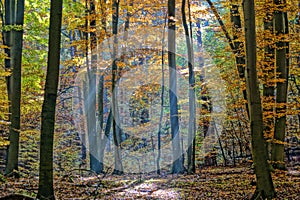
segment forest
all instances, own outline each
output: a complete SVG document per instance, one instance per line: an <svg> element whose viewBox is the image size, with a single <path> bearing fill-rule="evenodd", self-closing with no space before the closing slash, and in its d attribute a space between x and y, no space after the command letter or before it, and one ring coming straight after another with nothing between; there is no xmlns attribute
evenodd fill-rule
<svg viewBox="0 0 300 200"><path fill-rule="evenodd" d="M68 0L1 0L0 6L0 200L109 199L276 199L300 199L300 0Z"/></svg>

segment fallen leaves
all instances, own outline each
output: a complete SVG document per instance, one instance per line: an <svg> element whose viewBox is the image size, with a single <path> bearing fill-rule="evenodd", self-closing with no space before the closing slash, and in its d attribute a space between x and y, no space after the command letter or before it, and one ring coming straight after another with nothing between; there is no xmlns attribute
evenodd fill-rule
<svg viewBox="0 0 300 200"><path fill-rule="evenodd" d="M204 199L249 199L256 188L250 184L255 181L255 176L252 169L248 167L210 167L199 170L195 175L175 175L169 174L161 177L155 174L141 174L143 175L131 174L122 176L102 175L96 176L91 173L82 174L82 172L77 174L72 173L72 177L56 177L55 188L56 198L59 199ZM300 174L300 170L296 168L288 171L275 170L273 174L273 178L277 193L277 199L300 199L298 196L300 192L300 177L293 174ZM6 195L16 193L35 196L37 191L37 185L38 181L37 177L27 177L18 179L7 178L0 186L0 197Z"/></svg>

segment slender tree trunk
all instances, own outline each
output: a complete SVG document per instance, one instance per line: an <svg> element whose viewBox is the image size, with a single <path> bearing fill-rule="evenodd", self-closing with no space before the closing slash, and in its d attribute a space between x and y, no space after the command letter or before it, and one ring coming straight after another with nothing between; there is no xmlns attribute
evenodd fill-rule
<svg viewBox="0 0 300 200"><path fill-rule="evenodd" d="M46 81L45 85L44 100L42 109L41 126L40 158L39 171L39 185L37 198L42 199L55 199L53 185L53 142L54 136L55 114L58 84L59 76L60 54L61 31L62 11L62 1L54 0L51 1L50 16L49 39L49 45L47 69Z"/></svg>
<svg viewBox="0 0 300 200"><path fill-rule="evenodd" d="M193 157L194 148L193 150L194 145L193 143L194 141L196 129L196 122L195 117L196 113L195 92L195 85L194 64L193 49L192 40L192 36L189 31L187 22L185 9L186 5L186 0L182 0L182 9L181 7L183 25L185 32L188 57L189 80L189 116L188 137L188 145L189 145L187 153L188 165L188 169L187 169L189 174L194 173L195 173L195 163L193 158L194 156ZM188 4L190 3L189 0L188 0Z"/></svg>
<svg viewBox="0 0 300 200"><path fill-rule="evenodd" d="M11 10L9 10L7 14L12 16L8 17L12 20L12 25L21 26L21 30L19 30L15 27L10 31L10 33L6 33L11 45L10 56L10 65L6 66L6 68L11 69L12 75L8 79L7 85L8 85L10 105L10 113L11 111L10 122L9 141L10 143L8 149L7 166L6 164L5 174L9 174L13 172L13 170L18 170L18 164L19 144L20 122L20 111L21 89L21 73L22 57L23 35L24 13L24 0L11 1L9 5ZM8 24L10 19L7 19ZM8 35L10 34L10 38Z"/></svg>
<svg viewBox="0 0 300 200"><path fill-rule="evenodd" d="M162 88L161 89L161 100L160 115L158 131L157 135L158 145L158 150L156 162L157 166L157 174L160 174L161 172L160 166L161 152L161 139L162 127L162 123L164 112L164 99L165 89L164 84L165 86L165 80L164 63L165 59L164 55L165 53L164 49L165 41L165 34L164 34L167 23L167 14L165 17L163 32L162 45L161 57L162 55L161 66L162 67L161 70L162 75L161 84Z"/></svg>
<svg viewBox="0 0 300 200"><path fill-rule="evenodd" d="M107 4L106 6L107 0L104 0L99 2L101 2L101 11L102 17L101 22L102 28L104 32L105 34L107 30L106 22L107 24Z"/></svg>
<svg viewBox="0 0 300 200"><path fill-rule="evenodd" d="M106 122L106 126L104 130L104 76L101 76L99 81L98 98L98 120L100 127L99 133L100 132L99 158L100 167L99 171L102 172L104 171L104 155L105 149L109 136L111 127L112 117L112 113L111 108Z"/></svg>
<svg viewBox="0 0 300 200"><path fill-rule="evenodd" d="M179 124L178 113L177 90L177 85L176 56L175 52L176 48L176 37L175 30L176 32L175 17L175 4L176 6L175 0L168 0L168 52L169 74L169 84L170 114L171 130L172 142L173 156L172 173L184 173L184 168L183 164L182 153L180 143L180 139Z"/></svg>
<svg viewBox="0 0 300 200"><path fill-rule="evenodd" d="M121 153L121 149L120 145L121 141L121 134L118 111L117 92L116 81L117 83L118 75L117 59L116 57L118 53L117 50L118 41L117 36L118 31L119 11L119 5L120 1L118 0L114 0L113 3L113 12L112 16L113 20L113 34L114 40L113 53L112 74L112 112L113 118L112 116L113 128L113 135L114 143L115 151L114 149L115 164L115 168L113 173L119 175L123 174L123 167Z"/></svg>
<svg viewBox="0 0 300 200"><path fill-rule="evenodd" d="M104 152L107 139L103 133L104 119L104 76L101 75L99 80L98 87L98 116L99 130L98 130L100 138L99 141L99 161L100 167L99 165L99 170L102 174L104 167L103 161L104 159Z"/></svg>
<svg viewBox="0 0 300 200"><path fill-rule="evenodd" d="M239 10L240 2L236 0L231 0L230 16L232 24L233 40L234 49L233 51L235 55L235 58L238 72L241 83L241 85L245 85L245 63L244 48L244 44L243 40L241 40L242 31L242 27L241 18ZM247 95L246 88L242 86L242 92L244 100L248 101L247 100ZM245 103L245 107L248 118L249 116L249 109L247 103Z"/></svg>
<svg viewBox="0 0 300 200"><path fill-rule="evenodd" d="M84 166L86 163L87 154L86 151L86 144L87 144L86 140L86 136L85 123L83 122L81 122L83 128L80 129L81 144L81 166ZM83 102L80 100L84 99L84 95L81 93L83 93L81 87L78 87L78 92L79 102ZM83 116L84 110L86 109L82 109L82 104L80 103L79 107L80 117ZM83 91L85 91L84 88ZM85 103L84 101L83 103Z"/></svg>
<svg viewBox="0 0 300 200"><path fill-rule="evenodd" d="M243 6L244 12L245 35L246 39L246 68L247 72L246 81L246 85L248 97L248 101L250 120L250 126L252 141L252 150L255 172L257 181L256 190L252 198L253 199L258 199L261 197L264 199L271 199L275 197L275 192L267 159L267 153L266 142L264 136L263 129L264 131L263 124L262 107L261 103L259 87L258 86L258 82L256 66L257 62L256 49L256 41L255 18L255 13L254 0L244 0Z"/></svg>
<svg viewBox="0 0 300 200"><path fill-rule="evenodd" d="M220 148L224 162L224 166L227 166L227 160L224 149L222 144L221 139L219 134L215 123L213 123L214 128L216 132L217 137Z"/></svg>
<svg viewBox="0 0 300 200"><path fill-rule="evenodd" d="M88 133L89 142L90 156L90 169L98 174L101 173L100 168L100 163L98 159L99 155L98 156L99 151L98 147L99 143L99 139L100 137L96 129L96 120L97 122L96 115L96 75L97 55L95 51L97 50L97 38L95 30L96 28L96 15L95 4L94 0L89 0L89 25L88 29L90 37L90 45L91 59L91 63L87 63L88 81L88 95L86 96L88 103L87 115Z"/></svg>
<svg viewBox="0 0 300 200"><path fill-rule="evenodd" d="M231 49L235 55L235 58L238 72L242 85L245 83L245 59L243 50L244 48L244 43L239 40L239 39L241 32L242 27L241 24L241 19L240 14L238 9L239 9L240 2L236 0L231 0L231 4L230 13L231 21L233 25L232 27L233 33L233 40L231 37L228 32L224 23L216 8L211 0L206 0L210 6L222 29ZM247 92L246 90L242 88L243 97L247 102ZM248 116L249 118L249 109L247 103L245 103L245 108Z"/></svg>
<svg viewBox="0 0 300 200"><path fill-rule="evenodd" d="M263 113L264 117L265 127L264 131L267 136L266 138L269 139L273 137L274 129L274 116L275 94L275 86L272 80L274 81L275 77L275 68L274 61L275 57L274 50L274 46L273 48L274 43L272 38L274 33L273 28L273 11L270 11L267 7L266 14L264 18L264 27L265 43L266 43L264 55L264 74L265 76L263 82L264 80L263 87ZM266 5L270 5L272 4L272 0L270 0L265 2ZM269 143L267 144L268 148L268 158L269 156Z"/></svg>
<svg viewBox="0 0 300 200"><path fill-rule="evenodd" d="M272 161L275 168L281 169L285 169L284 158L284 143L286 128L286 111L288 80L287 50L287 46L288 46L284 40L285 40L286 29L285 24L285 14L283 10L286 6L286 2L279 0L274 0L275 5L277 6L277 10L275 10L274 15L275 35L277 36L276 40L276 51L275 49L276 57L276 72L278 80L276 90L276 109L275 124L274 139L272 149Z"/></svg>
<svg viewBox="0 0 300 200"><path fill-rule="evenodd" d="M195 72L192 73L194 74L190 73L188 74L192 74L191 78L193 77L194 77L194 85L193 89L194 95L193 94L194 100L192 100L191 103L194 101L194 105L195 107L192 109L190 109L195 111L194 116L194 134L192 137L193 140L191 146L192 144L192 155L191 160L193 173L194 172L196 171L196 134L197 130L196 125L197 122L196 117L196 97L197 99L196 94L195 83L196 81ZM191 9L191 5L189 1L188 3L188 7L189 21L190 31L191 45L191 49L193 50L192 54L193 66L193 71L195 68L194 53L193 36L193 30ZM191 83L193 83L192 78L191 81Z"/></svg>
<svg viewBox="0 0 300 200"><path fill-rule="evenodd" d="M108 141L111 128L112 122L112 113L111 109L110 109L108 117L106 123L105 129L102 128L101 134L100 147L99 154L100 170L102 173L104 170L104 154L107 142Z"/></svg>
<svg viewBox="0 0 300 200"><path fill-rule="evenodd" d="M111 126L111 110L109 113L106 124L106 128L104 131L104 91L105 93L104 86L105 82L104 79L104 75L100 75L100 77L98 85L98 121L100 129L101 130L98 130L100 136L99 143L99 162L100 166L99 167L99 171L102 172L104 171L104 154L109 135ZM104 2L101 1L101 8L102 16L101 25L103 32L101 33L106 33L106 0L102 1ZM106 129L109 128L107 133Z"/></svg>

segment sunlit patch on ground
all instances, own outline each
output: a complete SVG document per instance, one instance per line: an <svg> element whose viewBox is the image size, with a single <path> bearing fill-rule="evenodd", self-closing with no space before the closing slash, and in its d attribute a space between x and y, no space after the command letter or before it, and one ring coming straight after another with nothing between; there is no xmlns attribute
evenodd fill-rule
<svg viewBox="0 0 300 200"><path fill-rule="evenodd" d="M125 190L116 194L116 196L127 197L133 197L137 198L141 197L145 198L172 199L178 199L181 197L180 196L179 192L175 189L170 188L160 189L159 185L158 185L155 183L142 183L132 188L125 189Z"/></svg>

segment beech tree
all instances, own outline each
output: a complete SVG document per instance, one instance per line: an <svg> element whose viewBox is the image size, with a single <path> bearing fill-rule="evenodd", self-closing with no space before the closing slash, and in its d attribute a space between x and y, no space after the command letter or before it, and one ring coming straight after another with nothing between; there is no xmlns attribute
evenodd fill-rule
<svg viewBox="0 0 300 200"><path fill-rule="evenodd" d="M44 100L42 109L41 124L40 154L39 175L39 185L37 198L42 199L55 199L53 185L53 140L54 136L55 114L58 84L59 77L60 55L61 30L62 16L62 0L51 0L50 17L49 37L48 48L48 54L47 71L45 87L44 92Z"/></svg>
<svg viewBox="0 0 300 200"><path fill-rule="evenodd" d="M242 33L242 22L239 10L240 4L240 2L236 0L231 0L230 14L230 18L232 23L233 45L234 48L232 49L234 54L235 54L235 58L237 69L239 76L241 84L242 85L246 84L245 83L245 64L244 45L244 41L241 37ZM242 86L243 99L247 101L247 95L246 88ZM249 109L247 104L246 102L245 107L245 108L249 118Z"/></svg>
<svg viewBox="0 0 300 200"><path fill-rule="evenodd" d="M121 149L120 145L121 141L121 132L119 120L118 109L117 93L117 89L116 85L118 77L118 73L117 58L116 58L118 54L117 50L118 40L117 36L118 32L119 12L120 1L118 0L114 0L112 9L113 11L112 16L113 22L113 51L112 55L113 59L112 68L112 104L111 102L112 108L113 136L114 144L115 150L114 148L115 165L114 174L118 174L119 175L123 174L123 169L121 153Z"/></svg>
<svg viewBox="0 0 300 200"><path fill-rule="evenodd" d="M243 86L245 82L245 64L244 47L244 43L242 39L241 40L242 27L241 18L239 10L240 1L236 0L231 0L230 3L230 18L232 25L232 33L233 37L231 37L217 9L211 0L206 0L208 3L212 11L217 19L228 42L230 48L234 54L236 63L236 65L239 77L242 86L241 88L244 100L247 101L247 92L245 88ZM248 117L249 115L249 110L248 105L249 104L245 103L245 109L247 113Z"/></svg>
<svg viewBox="0 0 300 200"><path fill-rule="evenodd" d="M18 170L19 144L20 122L20 111L21 89L21 73L22 57L23 35L24 11L24 0L5 0L5 21L6 31L4 32L5 44L11 49L6 49L6 54L11 58L5 60L5 66L6 70L11 72L11 76L7 77L7 84L8 98L10 102L9 111L11 113L10 117L9 142L7 163L5 171L5 174L11 174L14 170Z"/></svg>
<svg viewBox="0 0 300 200"><path fill-rule="evenodd" d="M246 85L248 97L248 102L250 121L250 129L252 140L252 153L254 165L255 172L257 181L256 186L256 190L252 198L253 199L257 199L261 198L266 199L271 199L275 197L275 192L273 184L269 165L267 161L268 158L267 153L266 141L264 137L264 129L261 100L258 82L257 71L256 41L255 17L255 13L254 0L245 0L243 5L244 15L245 33L246 55Z"/></svg>
<svg viewBox="0 0 300 200"><path fill-rule="evenodd" d="M176 6L175 0L168 0L168 52L169 74L170 78L169 79L169 88L170 110L171 133L172 140L173 158L172 173L183 173L184 171L182 153L180 143L179 121L178 120L178 111L177 92L176 57L175 50L176 52L176 27L175 22L176 24L175 11L175 4Z"/></svg>
<svg viewBox="0 0 300 200"><path fill-rule="evenodd" d="M86 35L87 39L86 53L87 77L87 94L85 95L86 115L88 133L89 143L90 167L94 171L98 174L101 172L99 159L98 152L98 146L100 142L99 140L100 136L96 129L96 74L97 68L96 70L97 56L96 52L97 46L97 37L95 29L96 29L96 13L95 2L92 0L90 0L87 9L89 10L86 23L87 28L88 32ZM89 60L89 52L91 52L91 60ZM90 46L90 51L88 50ZM87 42L90 41L90 44ZM93 31L90 30L93 29Z"/></svg>
<svg viewBox="0 0 300 200"><path fill-rule="evenodd" d="M189 80L189 117L188 138L188 149L187 153L188 165L188 173L194 173L195 171L195 143L196 123L196 119L195 117L196 113L195 92L195 85L194 64L194 57L192 35L192 26L190 26L190 30L189 30L186 17L186 10L185 12L186 4L186 0L182 0L182 6L181 8L183 25L186 37L186 42L188 57ZM190 4L189 0L188 0L189 16L190 18Z"/></svg>
<svg viewBox="0 0 300 200"><path fill-rule="evenodd" d="M288 44L286 41L285 37L288 32L288 28L287 15L284 11L286 4L286 0L274 0L274 4L277 6L274 12L274 29L276 37L275 59L276 67L277 80L276 87L276 109L275 122L274 139L272 147L272 156L271 158L274 163L273 166L276 168L283 169L285 168L284 159L284 141L286 133L286 117L287 105L288 77L288 61L287 57L288 51Z"/></svg>
<svg viewBox="0 0 300 200"><path fill-rule="evenodd" d="M273 37L274 31L273 32L274 27L273 22L273 12L270 6L273 0L270 0L265 2L266 9L266 13L264 17L264 39L266 42L264 49L264 61L263 59L264 64L263 68L264 76L262 79L263 85L263 113L265 124L265 130L266 138L269 139L273 137L274 127L274 116L269 117L274 114L274 109L273 105L275 104L275 85L272 81L275 77L275 65L274 61L275 57Z"/></svg>

